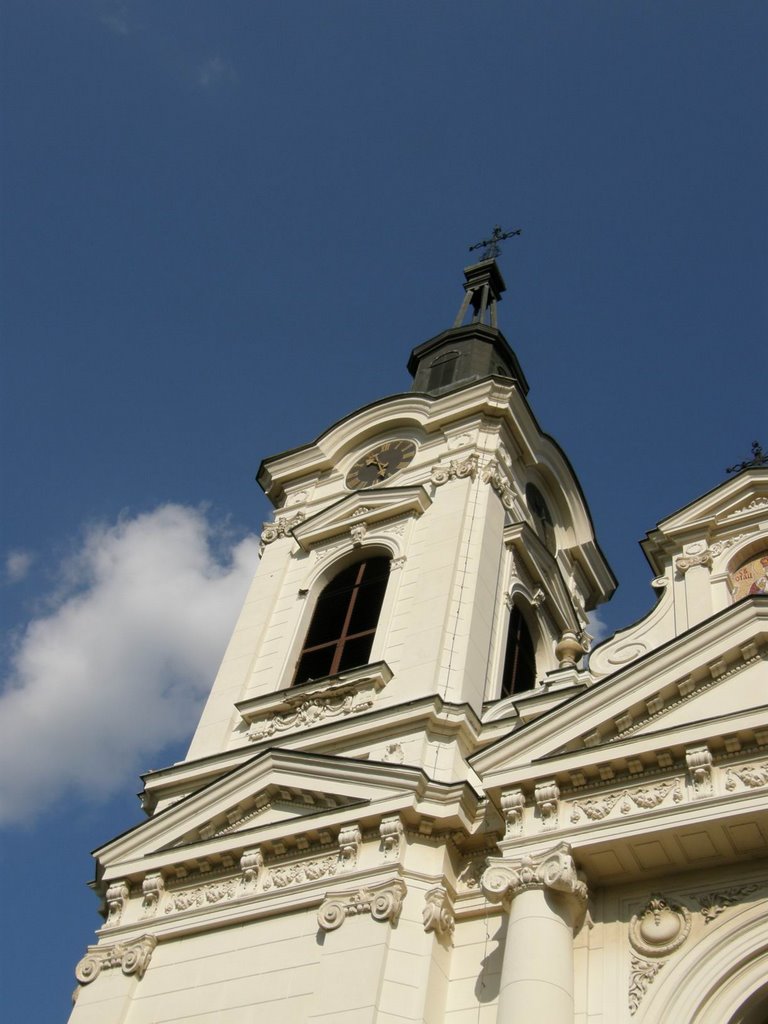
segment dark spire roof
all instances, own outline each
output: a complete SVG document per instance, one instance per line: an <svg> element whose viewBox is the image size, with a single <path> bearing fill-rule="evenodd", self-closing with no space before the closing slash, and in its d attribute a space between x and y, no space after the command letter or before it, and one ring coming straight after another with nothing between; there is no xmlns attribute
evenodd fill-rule
<svg viewBox="0 0 768 1024"><path fill-rule="evenodd" d="M489 258L464 268L465 292L454 326L413 349L408 362L408 369L414 378L412 390L432 394L441 394L492 374L510 378L518 384L524 395L528 390L528 385L516 356L498 327L497 306L506 287L495 259Z"/></svg>

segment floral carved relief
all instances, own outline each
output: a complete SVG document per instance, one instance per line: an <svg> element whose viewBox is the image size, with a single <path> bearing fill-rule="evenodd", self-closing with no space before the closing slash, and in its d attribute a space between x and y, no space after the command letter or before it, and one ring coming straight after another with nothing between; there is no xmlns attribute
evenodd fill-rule
<svg viewBox="0 0 768 1024"><path fill-rule="evenodd" d="M726 888L717 891L706 893L692 894L690 898L699 903L701 911L705 924L709 924L713 921L728 908L748 899L760 887L756 884L748 884L743 886Z"/></svg>
<svg viewBox="0 0 768 1024"><path fill-rule="evenodd" d="M236 880L229 881L212 883L187 889L174 893L168 893L166 904L163 911L167 914L194 909L203 906L213 905L233 898L239 893Z"/></svg>
<svg viewBox="0 0 768 1024"><path fill-rule="evenodd" d="M339 857L332 855L324 857L301 861L289 865L270 867L265 876L263 886L264 892L275 888L281 889L308 881L313 881L336 874L339 867Z"/></svg>
<svg viewBox="0 0 768 1024"><path fill-rule="evenodd" d="M737 790L739 781L746 789L757 788L768 785L768 763L764 763L746 765L738 768L727 768L725 788L729 791Z"/></svg>
<svg viewBox="0 0 768 1024"><path fill-rule="evenodd" d="M439 465L432 468L431 473L431 479L432 483L439 486L444 484L453 479L462 479L468 477L474 479L477 469L478 460L476 455L472 455L462 461L452 460L446 465Z"/></svg>
<svg viewBox="0 0 768 1024"><path fill-rule="evenodd" d="M639 1007L640 1003L648 988L664 965L664 962L656 961L648 961L636 956L632 955L630 963L628 1002L630 1014L634 1015Z"/></svg>
<svg viewBox="0 0 768 1024"><path fill-rule="evenodd" d="M652 809L660 805L669 796L675 804L681 802L683 798L682 788L679 780L660 782L656 785L621 790L598 797L572 800L570 822L577 823L582 817L592 821L598 821L608 817L616 807L621 815L626 815L634 811Z"/></svg>

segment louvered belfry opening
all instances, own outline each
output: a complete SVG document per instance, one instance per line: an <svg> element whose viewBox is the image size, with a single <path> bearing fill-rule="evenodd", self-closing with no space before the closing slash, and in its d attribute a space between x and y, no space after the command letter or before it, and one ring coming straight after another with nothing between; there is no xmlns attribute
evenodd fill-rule
<svg viewBox="0 0 768 1024"><path fill-rule="evenodd" d="M501 697L533 689L536 679L536 670L534 646L529 629L519 608L515 606L511 610L502 679Z"/></svg>
<svg viewBox="0 0 768 1024"><path fill-rule="evenodd" d="M390 559L384 555L355 563L340 572L325 586L318 599L299 658L293 685L335 674L342 671L367 664L372 646L390 571Z"/></svg>

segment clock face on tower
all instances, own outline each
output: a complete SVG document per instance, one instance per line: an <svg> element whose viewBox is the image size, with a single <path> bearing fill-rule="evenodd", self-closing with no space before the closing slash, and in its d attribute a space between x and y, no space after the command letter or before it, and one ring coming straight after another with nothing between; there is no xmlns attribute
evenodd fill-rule
<svg viewBox="0 0 768 1024"><path fill-rule="evenodd" d="M416 452L416 444L409 440L399 439L380 443L360 457L352 466L346 477L346 485L351 489L358 489L372 486L387 480L410 463Z"/></svg>

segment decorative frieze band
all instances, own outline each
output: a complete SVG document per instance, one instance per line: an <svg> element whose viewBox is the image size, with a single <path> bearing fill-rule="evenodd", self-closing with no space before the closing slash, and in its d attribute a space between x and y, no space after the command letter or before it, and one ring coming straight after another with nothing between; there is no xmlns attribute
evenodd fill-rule
<svg viewBox="0 0 768 1024"><path fill-rule="evenodd" d="M488 858L489 865L482 877L482 889L489 900L496 902L510 902L519 893L526 890L547 888L573 896L579 903L586 904L587 896L587 884L579 878L569 844L561 843L553 849L537 858L525 856L519 860L500 858Z"/></svg>
<svg viewBox="0 0 768 1024"><path fill-rule="evenodd" d="M327 896L318 911L318 924L325 931L331 931L340 927L348 917L361 914L370 914L373 919L382 922L386 921L393 925L397 923L407 889L405 883L399 879L377 885L350 890Z"/></svg>
<svg viewBox="0 0 768 1024"><path fill-rule="evenodd" d="M306 513L299 511L293 515L280 517L272 522L267 522L263 524L261 535L261 540L262 544L268 544L273 542L278 539L289 536L292 530L306 520Z"/></svg>
<svg viewBox="0 0 768 1024"><path fill-rule="evenodd" d="M76 966L75 973L77 980L82 984L88 984L94 981L103 970L119 967L126 976L135 975L139 980L144 976L157 942L156 938L148 933L134 940L119 943L99 945L88 947L88 951Z"/></svg>

